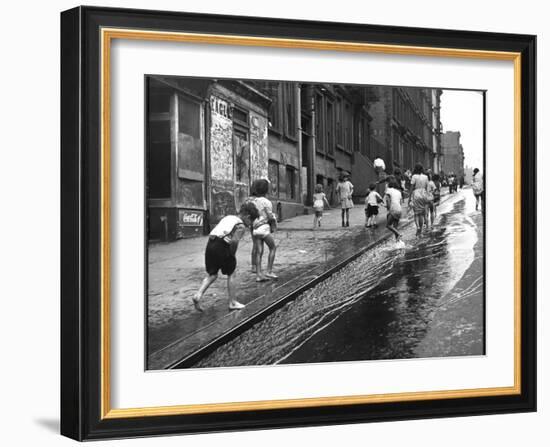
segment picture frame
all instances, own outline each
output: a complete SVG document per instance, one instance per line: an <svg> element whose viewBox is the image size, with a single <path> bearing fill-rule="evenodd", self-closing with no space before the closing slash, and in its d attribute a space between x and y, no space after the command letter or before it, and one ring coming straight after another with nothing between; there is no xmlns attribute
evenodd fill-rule
<svg viewBox="0 0 550 447"><path fill-rule="evenodd" d="M74 439L83 440L236 430L274 428L536 411L536 36L526 35L290 20L92 7L78 7L61 13L61 427L61 434ZM514 386L362 395L328 396L321 397L126 408L113 408L111 374L111 285L114 281L110 258L111 236L111 138L116 129L111 128L111 44L118 39L145 41L188 42L236 47L277 48L426 57L510 61L514 67L514 357Z"/></svg>

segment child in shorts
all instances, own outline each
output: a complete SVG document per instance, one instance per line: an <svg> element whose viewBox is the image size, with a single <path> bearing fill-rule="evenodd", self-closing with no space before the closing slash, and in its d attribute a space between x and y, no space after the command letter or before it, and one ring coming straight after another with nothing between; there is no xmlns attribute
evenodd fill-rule
<svg viewBox="0 0 550 447"><path fill-rule="evenodd" d="M258 218L259 212L253 203L245 203L241 206L238 216L230 215L223 217L210 233L205 252L205 263L207 275L203 281L199 289L192 299L195 309L202 312L200 304L200 300L206 291L217 278L220 269L223 275L227 275L227 288L229 303L229 309L234 310L241 309L245 306L235 299L234 278L234 274L237 263L235 256L238 246L240 240L244 234L246 227L250 226L253 221Z"/></svg>
<svg viewBox="0 0 550 447"><path fill-rule="evenodd" d="M385 194L385 198L387 210L387 229L391 231L395 236L397 241L401 239L402 235L397 229L399 221L401 217L402 210L401 203L402 199L402 195L398 185L395 181L391 181L388 185L388 187Z"/></svg>
<svg viewBox="0 0 550 447"><path fill-rule="evenodd" d="M366 227L377 226L377 217L379 210L379 204L383 202L383 200L379 193L376 190L376 184L372 182L369 186L369 191L366 197L365 202Z"/></svg>
<svg viewBox="0 0 550 447"><path fill-rule="evenodd" d="M273 212L272 203L266 196L269 190L269 182L265 179L261 179L256 182L255 189L255 196L253 203L258 211L258 218L253 221L252 227L253 229L252 234L256 257L253 267L256 273L256 281L259 282L267 281L271 279L278 279L277 275L273 273L273 268L276 251L276 246L275 241L272 235L276 230L277 224L276 216ZM264 243L267 245L269 250L267 268L265 275L262 270L262 259L264 248Z"/></svg>
<svg viewBox="0 0 550 447"><path fill-rule="evenodd" d="M313 196L313 208L314 210L313 229L317 227L321 227L321 220L323 215L324 207L325 203L330 210L330 206L326 197L323 191L323 187L320 183L315 186L315 192Z"/></svg>

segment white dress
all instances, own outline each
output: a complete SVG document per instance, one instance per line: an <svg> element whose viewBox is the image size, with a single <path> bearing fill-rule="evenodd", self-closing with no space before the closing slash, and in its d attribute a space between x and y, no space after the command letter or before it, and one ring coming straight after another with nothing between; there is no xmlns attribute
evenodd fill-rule
<svg viewBox="0 0 550 447"><path fill-rule="evenodd" d="M337 194L339 195L341 207L343 209L348 209L353 208L352 193L353 195L353 185L350 181L346 180L346 181L338 183L336 189Z"/></svg>

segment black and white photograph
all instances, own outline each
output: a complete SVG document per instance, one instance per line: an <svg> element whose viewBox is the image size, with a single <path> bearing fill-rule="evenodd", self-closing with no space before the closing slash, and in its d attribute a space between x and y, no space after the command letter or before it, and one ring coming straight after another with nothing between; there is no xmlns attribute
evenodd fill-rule
<svg viewBox="0 0 550 447"><path fill-rule="evenodd" d="M149 75L145 77L146 121L146 369L151 370L343 362L485 355L485 252L484 247L485 91L441 89L436 87L367 85Z"/></svg>

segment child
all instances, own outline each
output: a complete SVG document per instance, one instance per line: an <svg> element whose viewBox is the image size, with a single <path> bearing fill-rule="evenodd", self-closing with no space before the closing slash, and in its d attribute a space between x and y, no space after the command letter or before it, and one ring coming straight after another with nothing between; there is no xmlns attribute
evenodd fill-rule
<svg viewBox="0 0 550 447"><path fill-rule="evenodd" d="M439 174L434 174L429 176L429 181L427 186L428 198L428 215L429 219L427 220L430 224L431 227L433 227L435 221L436 215L436 208L440 201L440 197Z"/></svg>
<svg viewBox="0 0 550 447"><path fill-rule="evenodd" d="M383 202L383 200L379 193L376 190L376 184L372 182L369 186L369 192L366 197L365 201L366 227L377 226L377 217L379 210L379 204Z"/></svg>
<svg viewBox="0 0 550 447"><path fill-rule="evenodd" d="M234 272L236 268L236 259L235 254L238 248L238 244L244 233L246 227L251 225L251 222L258 218L258 211L253 203L243 203L237 216L232 215L226 216L218 223L210 233L205 252L205 263L208 276L203 281L198 291L192 298L196 310L201 311L200 300L206 291L217 278L219 270L227 276L227 289L229 301L229 310L243 309L244 305L240 303L235 299L234 281Z"/></svg>
<svg viewBox="0 0 550 447"><path fill-rule="evenodd" d="M315 186L315 193L313 196L313 206L315 214L313 221L313 230L317 227L321 227L321 221L323 213L325 202L329 210L330 206L326 197L323 191L323 187L320 183Z"/></svg>
<svg viewBox="0 0 550 447"><path fill-rule="evenodd" d="M253 223L252 228L253 242L255 246L256 259L254 265L256 272L256 281L261 282L279 278L272 272L276 251L275 241L271 233L276 230L276 217L272 209L272 202L266 198L269 188L269 181L262 179L257 181L255 189L256 196L253 201L258 211L259 216ZM264 241L269 249L267 273L264 275L262 272L262 259L264 247Z"/></svg>
<svg viewBox="0 0 550 447"><path fill-rule="evenodd" d="M478 173L480 172L478 168L473 169L472 188L476 202L475 208L477 212L481 204L482 197L484 200L483 192L484 192L482 176Z"/></svg>
<svg viewBox="0 0 550 447"><path fill-rule="evenodd" d="M402 195L396 182L392 180L388 185L385 195L386 204L387 210L387 229L394 233L396 240L400 240L402 236L400 232L399 233L397 229L399 221L401 217L402 208L401 207Z"/></svg>
<svg viewBox="0 0 550 447"><path fill-rule="evenodd" d="M342 227L349 227L349 210L353 207L353 203L352 198L354 186L349 180L349 175L345 174L340 176L339 181L336 188L336 192L340 201L341 205L341 211Z"/></svg>
<svg viewBox="0 0 550 447"><path fill-rule="evenodd" d="M251 224L250 229L250 233L252 242L251 259L251 272L256 274L257 270L256 268L257 248L256 244L254 244L253 230L253 226ZM245 203L250 203L254 204L254 201L258 196L256 191L261 180L254 180L251 186L250 191L250 196L246 199Z"/></svg>

